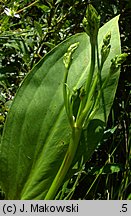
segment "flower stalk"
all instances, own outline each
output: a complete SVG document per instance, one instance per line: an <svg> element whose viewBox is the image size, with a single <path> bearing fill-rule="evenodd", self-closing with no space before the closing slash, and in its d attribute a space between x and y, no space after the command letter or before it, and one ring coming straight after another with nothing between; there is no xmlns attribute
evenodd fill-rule
<svg viewBox="0 0 131 216"><path fill-rule="evenodd" d="M94 7L90 4L87 6L86 15L83 20L83 26L86 32L90 39L91 49L91 59L90 68L88 76L86 80L85 89L85 96L81 102L78 112L77 119L79 119L79 116L81 120L78 120L79 124L82 124L83 119L84 119L86 114L89 110L87 110L87 106L90 109L90 106L86 104L88 103L92 103L90 102L90 98L88 99L89 94L92 84L95 70L96 58L96 54L97 38L100 25L100 17ZM95 90L96 84L94 88L93 86L93 93Z"/></svg>

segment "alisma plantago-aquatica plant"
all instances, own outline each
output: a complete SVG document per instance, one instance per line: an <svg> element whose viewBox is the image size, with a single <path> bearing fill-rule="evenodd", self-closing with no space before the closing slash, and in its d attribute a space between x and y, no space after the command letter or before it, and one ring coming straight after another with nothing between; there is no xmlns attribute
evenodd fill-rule
<svg viewBox="0 0 131 216"><path fill-rule="evenodd" d="M84 28L90 39L91 49L91 60L89 72L85 85L82 86L80 90L80 94L76 93L76 97L79 97L80 99L77 116L75 118L73 111L73 106L75 105L74 94L72 94L67 83L68 75L72 60L72 56L75 51L79 45L79 42L72 44L64 55L63 61L65 66L65 73L64 77L63 90L64 102L66 111L71 127L72 131L71 138L68 149L62 164L48 192L45 199L53 199L65 176L71 164L76 152L77 147L79 143L82 130L86 127L89 122L93 117L98 109L99 109L100 99L102 95L103 90L105 86L109 80L111 75L116 72L121 64L126 59L126 54L122 54L112 59L112 63L110 69L109 74L102 85L101 82L101 74L102 68L109 54L110 50L110 44L111 32L107 33L103 40L103 44L101 50L101 62L99 62L99 58L98 44L98 40L97 40L100 23L100 17L94 7L90 3L87 8L86 15L83 20L83 24ZM97 63L98 71L95 75L95 79L94 76L96 60L96 49L98 52L97 59ZM100 83L100 88L94 101L93 96L96 90L99 81Z"/></svg>
<svg viewBox="0 0 131 216"><path fill-rule="evenodd" d="M89 160L101 138L103 133L103 128L106 124L110 109L114 98L119 76L119 70L121 63L126 59L126 54L120 54L120 40L118 26L118 16L116 17L100 28L100 16L90 3L86 9L86 14L83 20L83 25L86 33L81 33L73 36L56 47L41 60L33 69L24 80L17 93L7 118L2 138L0 149L0 185L5 194L5 199L55 199L56 195L63 183L79 170L79 165L75 171L76 163L82 161L84 163ZM82 135L86 137L84 142L81 138Z"/></svg>

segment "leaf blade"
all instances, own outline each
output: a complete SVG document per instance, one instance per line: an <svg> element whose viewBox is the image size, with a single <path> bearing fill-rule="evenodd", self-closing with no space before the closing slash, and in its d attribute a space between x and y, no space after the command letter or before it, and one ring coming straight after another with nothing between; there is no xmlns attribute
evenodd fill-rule
<svg viewBox="0 0 131 216"><path fill-rule="evenodd" d="M6 199L44 199L45 196L59 168L68 147L71 131L63 104L62 85L64 74L63 56L70 45L76 42L80 43L78 48L73 55L73 61L69 73L68 83L71 90L75 87L78 88L83 84L88 74L88 70L90 61L90 48L89 39L85 33L81 33L74 36L65 41L56 47L41 60L28 75L24 80L19 90L18 91L8 115L2 139L0 162L0 166L1 174L0 179L1 185L6 194ZM104 73L103 77L106 76L106 72L109 68L111 58L120 52L119 45L118 17L116 17L100 29L100 41L102 41L103 37L109 29L115 33L112 39L113 42L115 35L116 49L110 53L109 59L104 69ZM107 117L108 117L115 93L116 89L116 83L118 82L119 72L111 80L111 85L107 87L106 99L107 109ZM87 149L84 153L85 159L89 159L98 143L95 131L97 129L93 126L93 131L90 135L88 132L89 142L94 133L95 137L94 145L91 146L90 142L85 143ZM103 110L101 108L94 118L103 122ZM79 154L77 158L78 160L83 155L83 151L78 148ZM113 96L108 101L109 94L112 90L114 91Z"/></svg>

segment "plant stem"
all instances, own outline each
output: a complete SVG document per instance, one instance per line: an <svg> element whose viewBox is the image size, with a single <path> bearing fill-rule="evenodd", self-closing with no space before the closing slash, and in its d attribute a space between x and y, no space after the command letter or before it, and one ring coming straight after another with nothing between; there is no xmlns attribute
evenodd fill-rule
<svg viewBox="0 0 131 216"><path fill-rule="evenodd" d="M40 1L38 0L35 1L21 9L16 12L16 14L20 13L24 10L25 10L30 7L37 3L38 2Z"/></svg>
<svg viewBox="0 0 131 216"><path fill-rule="evenodd" d="M91 63L90 70L88 78L86 82L86 88L85 86L86 94L87 99L89 94L91 84L92 82L93 77L95 68L95 45L93 44L91 44Z"/></svg>
<svg viewBox="0 0 131 216"><path fill-rule="evenodd" d="M64 72L64 77L63 90L63 94L65 106L65 108L68 116L69 111L68 108L68 95L67 82L68 73L69 69L66 69L65 74Z"/></svg>
<svg viewBox="0 0 131 216"><path fill-rule="evenodd" d="M81 113L81 114L78 120L77 119L77 124L78 126L81 125L83 126L84 119L85 119L87 115L88 115L93 103L92 98L95 91L98 79L98 75L96 75L93 82L92 86L89 93L88 98L86 102L85 107Z"/></svg>
<svg viewBox="0 0 131 216"><path fill-rule="evenodd" d="M81 114L81 113L83 110L85 106L88 99L89 94L90 90L90 87L92 83L94 73L95 67L95 44L92 44L91 42L91 60L90 69L87 80L86 79L85 90L85 95L82 100L80 104L80 106L78 111L77 118L78 119Z"/></svg>
<svg viewBox="0 0 131 216"><path fill-rule="evenodd" d="M106 121L106 114L105 103L104 92L102 88L102 81L101 74L103 66L103 64L100 65L99 55L98 40L97 41L96 47L97 53L97 61L98 71L99 83L99 87L101 92L102 104L104 116L105 123Z"/></svg>
<svg viewBox="0 0 131 216"><path fill-rule="evenodd" d="M54 199L56 194L64 179L71 165L75 155L79 142L81 134L82 129L77 127L78 126L74 126L73 128L72 135L69 146L63 161L51 186L49 189L49 190L45 198L45 200L50 200Z"/></svg>
<svg viewBox="0 0 131 216"><path fill-rule="evenodd" d="M63 91L64 102L67 115L69 122L71 126L72 127L73 127L73 123L72 112L72 108L70 104L68 103L70 103L69 99L70 101L69 96L70 90L68 88L67 84L67 80L69 69L70 68L66 68L66 70L64 76Z"/></svg>

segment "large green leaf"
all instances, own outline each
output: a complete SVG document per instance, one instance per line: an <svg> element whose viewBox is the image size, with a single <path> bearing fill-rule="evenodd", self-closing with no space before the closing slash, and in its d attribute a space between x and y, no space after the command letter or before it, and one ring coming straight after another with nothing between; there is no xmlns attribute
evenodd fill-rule
<svg viewBox="0 0 131 216"><path fill-rule="evenodd" d="M78 88L83 84L88 74L90 63L90 45L88 36L84 32L73 36L56 47L43 58L26 77L20 87L15 97L8 115L3 134L0 152L0 184L6 195L6 199L44 199L47 192L61 164L67 149L69 142L71 131L65 111L62 90L62 86L65 68L63 62L63 56L70 45L76 42L79 42L79 46L73 55L73 61L69 73L68 83L71 90L75 87ZM83 154L85 159L89 159L97 145L102 135L102 126L104 121L103 114L103 108L101 107L91 123L90 123L86 132L86 140L80 143L76 156L73 163L74 164ZM99 42L101 46L104 35L110 30L112 35L111 42L112 49L103 70L103 80L108 73L110 65L110 61L115 55L120 53L120 41L118 25L118 17L115 17L101 28L99 34ZM119 72L112 76L108 85L105 89L104 93L106 108L106 116L108 117L111 106L114 98L119 76Z"/></svg>

